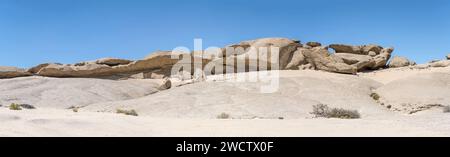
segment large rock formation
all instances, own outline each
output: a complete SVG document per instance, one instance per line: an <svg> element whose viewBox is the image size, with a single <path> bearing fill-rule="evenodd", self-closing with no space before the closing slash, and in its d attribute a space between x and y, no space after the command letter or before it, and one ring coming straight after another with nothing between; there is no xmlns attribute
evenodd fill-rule
<svg viewBox="0 0 450 157"><path fill-rule="evenodd" d="M9 78L22 77L27 76L31 76L32 74L23 69L18 68L14 67L12 67L0 66L0 79Z"/></svg>
<svg viewBox="0 0 450 157"><path fill-rule="evenodd" d="M369 45L355 46L339 44L332 44L328 46L333 49L334 49L336 58L340 58L347 64L354 66L358 71L362 71L368 69L377 69L385 67L387 62L390 58L392 53L395 50L392 48L384 48L380 46L376 45Z"/></svg>
<svg viewBox="0 0 450 157"><path fill-rule="evenodd" d="M118 79L127 78L136 74L145 73L145 77L149 73L158 73L165 76L170 76L170 69L176 64L184 64L178 61L182 60L184 56L191 57L191 61L195 59L189 54L176 53L168 52L156 52L142 60L134 61L132 62L127 60L115 59L108 58L90 62L85 62L72 65L50 64L44 67L41 67L37 74L41 76L54 77L86 77L103 78ZM209 60L207 59L201 59L205 65Z"/></svg>
<svg viewBox="0 0 450 157"><path fill-rule="evenodd" d="M224 64L226 64L226 66L230 66L227 61L241 62L245 62L246 67L247 69L245 71L250 71L255 68L250 67L250 62L254 61L262 63L267 63L267 67L258 67L261 66L266 66L261 64L258 65L257 69L271 69L273 64L279 64L279 70L289 69L287 67L295 51L297 51L297 48L301 47L300 41L283 38L263 38L261 39L253 40L240 42L240 43L228 46L223 49L221 57L217 60L224 60ZM279 58L278 63L272 61L271 57L273 48L278 48L279 52L277 57ZM244 71L243 69L238 69L238 71Z"/></svg>
<svg viewBox="0 0 450 157"><path fill-rule="evenodd" d="M447 60L450 60L450 54L449 54L446 56Z"/></svg>
<svg viewBox="0 0 450 157"><path fill-rule="evenodd" d="M312 49L304 51L304 54L309 64L310 63L315 69L322 70L332 72L341 73L352 74L356 74L357 70L356 68L347 64L340 62L339 62L332 58L326 48L321 47L317 47Z"/></svg>
<svg viewBox="0 0 450 157"><path fill-rule="evenodd" d="M223 62L225 66L236 69L236 65L231 64L244 63L247 69L243 70L234 70L234 72L253 71L249 69L254 69L258 70L263 69L272 69L270 59L262 57L265 54L270 54L270 49L274 47L280 48L279 59L279 70L289 70L308 69L314 69L332 72L351 74L368 69L377 69L385 67L387 62L391 56L394 48L386 48L376 45L370 45L356 46L337 44L333 44L329 46L330 48L334 49L336 53L332 54L328 51L328 47L324 47L319 42L309 42L305 45L302 45L299 41L282 38L262 38L264 39L251 40L228 46L222 50L223 54L218 56L224 57L218 60L219 64ZM268 63L267 67L261 67L267 65L258 64L258 67L252 67L248 63L252 61L257 62L264 61ZM266 48L266 51L262 52L261 48Z"/></svg>
<svg viewBox="0 0 450 157"><path fill-rule="evenodd" d="M73 64L65 64L45 63L29 69L28 72L20 72L4 74L3 78L19 76L28 76L33 74L50 77L75 77L96 78L119 79L137 78L144 79L148 78L153 79L160 79L175 75L183 79L191 79L194 75L198 75L198 67L204 71L200 75L227 73L269 70L292 70L313 69L339 73L352 74L368 69L377 69L385 67L387 62L391 56L394 48L386 48L376 45L369 45L355 46L339 44L332 44L327 47L322 46L320 42L307 42L304 46L297 40L293 40L285 38L263 38L254 40L244 41L237 44L227 46L224 48L210 49L203 51L187 52L157 51L146 57L142 60L132 61L123 59L111 58L104 58L97 60L84 62ZM332 53L327 50L331 47L337 53Z"/></svg>
<svg viewBox="0 0 450 157"><path fill-rule="evenodd" d="M393 57L389 63L388 67L389 66L391 68L405 67L406 66L415 65L416 63L411 61L405 57L402 57L396 56L394 57Z"/></svg>

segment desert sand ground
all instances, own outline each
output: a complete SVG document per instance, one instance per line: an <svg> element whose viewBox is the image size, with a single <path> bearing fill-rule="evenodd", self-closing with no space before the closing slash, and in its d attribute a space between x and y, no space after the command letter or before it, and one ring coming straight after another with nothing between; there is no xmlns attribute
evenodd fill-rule
<svg viewBox="0 0 450 157"><path fill-rule="evenodd" d="M450 114L442 111L443 106L450 105L450 67L444 68L412 69L406 67L348 75L317 71L280 71L280 87L276 93L260 93L259 89L265 82L226 82L219 76L210 76L206 81L188 84L162 91L158 89L158 80L129 80L119 81L95 79L29 77L0 80L0 120L0 136L282 136L446 136L450 136ZM338 119L316 118L311 114L312 106L321 103L334 107L356 110L361 114L361 119ZM24 109L19 111L11 110L7 107L11 103L22 103L31 104L37 108L33 110ZM140 116L128 116L115 113L116 109L135 109ZM230 114L230 119L216 119L220 113ZM375 92L381 97L377 102L370 95ZM69 107L79 107L79 112L73 112ZM249 73L237 74L244 75Z"/></svg>

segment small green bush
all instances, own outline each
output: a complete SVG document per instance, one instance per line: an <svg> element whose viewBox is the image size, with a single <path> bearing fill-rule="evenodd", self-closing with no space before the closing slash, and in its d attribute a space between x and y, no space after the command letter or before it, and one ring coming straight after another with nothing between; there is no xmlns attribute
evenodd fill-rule
<svg viewBox="0 0 450 157"><path fill-rule="evenodd" d="M378 101L381 97L380 98L379 94L375 93L373 93L370 95L374 100Z"/></svg>
<svg viewBox="0 0 450 157"><path fill-rule="evenodd" d="M138 116L137 112L134 110L127 110L117 109L116 113L121 114L133 116Z"/></svg>
<svg viewBox="0 0 450 157"><path fill-rule="evenodd" d="M313 114L317 117L331 118L350 119L359 119L361 116L358 111L354 110L350 110L338 108L329 108L327 105L323 104L313 105L313 112L310 113Z"/></svg>
<svg viewBox="0 0 450 157"><path fill-rule="evenodd" d="M354 110L350 110L334 108L330 111L329 116L329 117L333 118L348 119L359 119L361 117L359 113L357 112L359 111Z"/></svg>
<svg viewBox="0 0 450 157"><path fill-rule="evenodd" d="M222 113L218 115L217 118L218 119L229 119L230 117L230 115L226 113Z"/></svg>
<svg viewBox="0 0 450 157"><path fill-rule="evenodd" d="M22 109L19 104L12 103L11 105L10 103L9 109L12 110L22 110Z"/></svg>

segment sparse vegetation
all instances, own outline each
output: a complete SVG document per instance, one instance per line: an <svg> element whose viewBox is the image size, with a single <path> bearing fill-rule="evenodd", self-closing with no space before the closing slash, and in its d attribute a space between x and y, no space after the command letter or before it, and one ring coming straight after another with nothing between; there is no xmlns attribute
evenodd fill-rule
<svg viewBox="0 0 450 157"><path fill-rule="evenodd" d="M375 93L371 93L371 95L370 95L374 100L379 101L379 99L382 98L378 95L380 94Z"/></svg>
<svg viewBox="0 0 450 157"><path fill-rule="evenodd" d="M317 117L327 117L327 113L329 112L329 107L327 105L321 104L316 104L318 105L314 105L313 108L313 112L310 113L313 114Z"/></svg>
<svg viewBox="0 0 450 157"><path fill-rule="evenodd" d="M9 109L11 110L15 110L30 109L37 109L32 105L26 104L22 104L12 103L9 105ZM1 104L0 106L1 108Z"/></svg>
<svg viewBox="0 0 450 157"><path fill-rule="evenodd" d="M12 103L11 105L10 103L9 109L12 110L22 110L21 106L18 104Z"/></svg>
<svg viewBox="0 0 450 157"><path fill-rule="evenodd" d="M349 110L337 108L333 108L329 114L330 117L332 118L349 119L357 119L361 117L358 111L354 110Z"/></svg>
<svg viewBox="0 0 450 157"><path fill-rule="evenodd" d="M72 106L67 109L70 109L74 112L78 112L80 107Z"/></svg>
<svg viewBox="0 0 450 157"><path fill-rule="evenodd" d="M358 111L354 110L350 110L339 108L331 108L324 104L313 105L313 112L310 113L313 114L317 117L331 118L350 119L357 119L361 117Z"/></svg>
<svg viewBox="0 0 450 157"><path fill-rule="evenodd" d="M116 113L121 114L133 116L138 116L137 112L134 110L126 110L118 109L117 108Z"/></svg>
<svg viewBox="0 0 450 157"><path fill-rule="evenodd" d="M443 112L446 113L450 113L450 106L444 106L443 108Z"/></svg>
<svg viewBox="0 0 450 157"><path fill-rule="evenodd" d="M222 113L218 115L217 118L218 119L229 119L230 117L230 115L226 113Z"/></svg>
<svg viewBox="0 0 450 157"><path fill-rule="evenodd" d="M33 105L25 104L21 104L19 105L21 108L28 109L36 109Z"/></svg>

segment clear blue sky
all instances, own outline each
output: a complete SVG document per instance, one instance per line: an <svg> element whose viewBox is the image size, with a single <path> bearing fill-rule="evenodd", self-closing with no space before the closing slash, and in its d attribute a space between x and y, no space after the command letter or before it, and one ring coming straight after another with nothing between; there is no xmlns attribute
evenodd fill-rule
<svg viewBox="0 0 450 157"><path fill-rule="evenodd" d="M406 56L420 63L433 59L441 59L450 52L450 1L445 0L303 0L159 0L5 0L0 0L0 65L7 66L29 67L40 63L49 62L72 63L104 57L115 57L131 59L139 59L156 50L171 50L178 46L193 47L193 38L200 38L204 39L204 46L222 46L244 40L265 37L283 37L299 39L303 42L310 41L317 41L327 44L333 43L364 44L373 43L396 48L395 55Z"/></svg>

